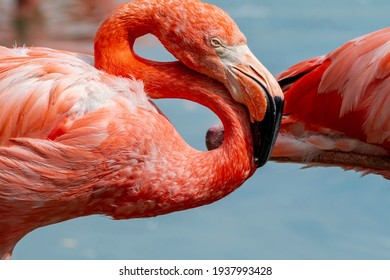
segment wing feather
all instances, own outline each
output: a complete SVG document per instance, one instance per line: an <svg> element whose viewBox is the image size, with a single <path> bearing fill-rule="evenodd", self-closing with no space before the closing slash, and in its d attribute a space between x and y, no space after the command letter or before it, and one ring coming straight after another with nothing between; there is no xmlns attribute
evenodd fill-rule
<svg viewBox="0 0 390 280"><path fill-rule="evenodd" d="M305 124L308 129L319 130L326 128L342 133L347 136L372 144L377 144L389 149L390 145L390 28L386 28L358 38L349 42L327 55L305 61L293 66L278 76L282 85L289 84L284 88L286 101L285 112L291 117Z"/></svg>
<svg viewBox="0 0 390 280"><path fill-rule="evenodd" d="M11 145L11 138L22 137L28 137L40 139L54 139L67 131L74 122L89 113L106 106L116 106L126 110L133 111L140 107L150 110L156 111L143 90L143 84L137 81L112 76L98 70L80 58L81 56L74 53L43 48L19 48L11 49L0 47L0 145Z"/></svg>

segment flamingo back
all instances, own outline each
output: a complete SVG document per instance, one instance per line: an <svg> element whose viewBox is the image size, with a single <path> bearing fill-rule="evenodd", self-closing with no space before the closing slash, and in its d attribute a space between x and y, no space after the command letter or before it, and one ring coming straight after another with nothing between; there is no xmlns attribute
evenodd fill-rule
<svg viewBox="0 0 390 280"><path fill-rule="evenodd" d="M106 106L120 107L132 112L139 108L156 111L149 101L147 96L144 92L142 82L112 76L96 69L86 61L81 59L87 57L74 53L43 48L17 48L11 49L0 47L0 146L9 145L12 138L24 137L53 140L66 132L79 118Z"/></svg>
<svg viewBox="0 0 390 280"><path fill-rule="evenodd" d="M352 139L356 139L365 143L377 145L390 150L390 27L358 38L349 42L327 55L307 60L290 68L277 77L284 89L286 102L285 109L285 124L297 121L303 124L308 131L316 131L325 134L343 135Z"/></svg>

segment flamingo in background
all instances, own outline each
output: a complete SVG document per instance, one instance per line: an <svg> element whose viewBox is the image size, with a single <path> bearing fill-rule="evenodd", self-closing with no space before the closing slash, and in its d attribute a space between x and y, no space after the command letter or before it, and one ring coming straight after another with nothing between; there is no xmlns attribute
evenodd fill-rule
<svg viewBox="0 0 390 280"><path fill-rule="evenodd" d="M86 55L44 48L0 48L0 258L10 258L15 244L25 235L36 228L74 218L94 214L103 214L118 219L154 216L208 204L225 196L245 182L269 157L282 114L283 94L275 79L250 51L245 38L231 18L217 7L195 0L139 0L119 6L98 29L95 41L95 68L89 64L90 58ZM147 97L156 98L184 98L207 106L220 117L226 129L226 142L220 149L208 152L196 151L185 142L166 118ZM148 33L154 34L179 61L167 63L155 62L138 57L133 50L134 39Z"/></svg>
<svg viewBox="0 0 390 280"><path fill-rule="evenodd" d="M277 76L278 81L284 91L285 105L281 127L271 158L278 161L299 162L314 165L328 164L341 166L347 169L352 168L367 173L379 174L390 180L390 28L386 28L355 39L347 43L328 54L307 60L296 64ZM218 126L210 129L206 136L206 143L209 149L213 149L219 146L223 140L223 128Z"/></svg>
<svg viewBox="0 0 390 280"><path fill-rule="evenodd" d="M7 36L0 36L2 43L9 46L18 45L48 45L54 48L58 46L74 51L86 53L93 53L93 48L88 45L90 40L96 31L96 24L102 22L111 11L118 5L119 1L115 0L93 1L95 0L68 0L65 5L62 0L41 1L43 0L12 0L9 4L5 3L0 4L5 10L5 12L9 12L11 17L8 21L3 19L3 24L13 21L14 32ZM7 11L7 7L12 1L13 7ZM71 42L70 38L74 38L77 37L77 42ZM72 21L72 26L67 23Z"/></svg>

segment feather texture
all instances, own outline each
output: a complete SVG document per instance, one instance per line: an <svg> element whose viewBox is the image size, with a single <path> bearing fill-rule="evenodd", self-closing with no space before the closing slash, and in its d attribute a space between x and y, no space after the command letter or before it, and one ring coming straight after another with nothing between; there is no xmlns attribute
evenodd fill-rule
<svg viewBox="0 0 390 280"><path fill-rule="evenodd" d="M286 104L284 114L295 121L303 123L306 129L310 131L322 131L327 128L333 133L356 139L366 143L376 145L385 149L390 149L390 27L358 38L351 41L327 55L302 62L288 69L277 77L285 90ZM370 153L369 148L366 153Z"/></svg>

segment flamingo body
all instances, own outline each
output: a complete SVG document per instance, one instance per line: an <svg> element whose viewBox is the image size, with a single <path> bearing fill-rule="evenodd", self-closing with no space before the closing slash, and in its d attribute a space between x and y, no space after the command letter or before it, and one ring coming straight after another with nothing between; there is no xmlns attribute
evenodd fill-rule
<svg viewBox="0 0 390 280"><path fill-rule="evenodd" d="M0 258L10 258L15 244L27 233L39 227L86 215L101 214L120 219L156 216L211 203L231 193L255 172L256 168L267 160L280 122L283 99L281 90L276 81L264 66L255 58L246 45L246 39L228 15L216 7L194 0L139 0L121 5L100 27L95 40L95 67L91 66L89 56L63 51L40 48L0 48ZM154 105L148 98L184 98L207 106L219 116L226 127L226 144L211 152L198 151L189 146L180 136L166 117ZM180 62L158 63L139 58L132 49L136 38L147 33L155 34ZM177 29L175 23L178 19L174 11L170 14L172 7L176 8L182 18L193 14L193 7L198 9L197 18Z"/></svg>
<svg viewBox="0 0 390 280"><path fill-rule="evenodd" d="M358 38L349 42L327 55L308 60L293 66L277 76L279 82L284 88L286 103L284 114L284 127L293 126L297 129L298 124L303 125L302 129L307 132L319 133L322 137L318 140L318 146L324 150L337 149L348 151L356 151L364 154L387 155L390 147L390 27Z"/></svg>

